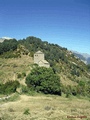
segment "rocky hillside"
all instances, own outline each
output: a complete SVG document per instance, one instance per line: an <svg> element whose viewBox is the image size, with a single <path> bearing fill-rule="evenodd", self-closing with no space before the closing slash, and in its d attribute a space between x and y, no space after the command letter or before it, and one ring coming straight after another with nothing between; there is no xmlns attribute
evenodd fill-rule
<svg viewBox="0 0 90 120"><path fill-rule="evenodd" d="M60 46L56 44L51 44L46 41L42 41L41 39L34 37L27 37L26 39L18 40L18 41L14 39L7 41L8 40L4 40L4 42L0 43L0 83L10 80L19 80L21 84L25 85L25 78L32 68L33 64L34 64L33 57L34 53L39 50L41 50L45 55L45 59L50 63L50 67L52 67L53 71L60 76L60 81L61 79L62 86L77 86L78 84L84 83L86 86L90 84L90 72L86 64L76 57L74 55L71 51L67 50L67 48L63 48Z"/></svg>

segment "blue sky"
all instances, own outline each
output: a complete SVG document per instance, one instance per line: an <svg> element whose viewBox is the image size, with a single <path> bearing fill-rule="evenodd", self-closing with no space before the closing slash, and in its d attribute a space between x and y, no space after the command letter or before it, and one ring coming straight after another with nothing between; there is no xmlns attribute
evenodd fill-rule
<svg viewBox="0 0 90 120"><path fill-rule="evenodd" d="M44 41L48 41L49 43L53 43L61 45L60 46L68 48L70 50L74 50L79 52L88 53L90 54L90 0L0 0L0 38L5 36L13 38L16 38L17 40L28 37L29 36L33 36L41 38Z"/></svg>

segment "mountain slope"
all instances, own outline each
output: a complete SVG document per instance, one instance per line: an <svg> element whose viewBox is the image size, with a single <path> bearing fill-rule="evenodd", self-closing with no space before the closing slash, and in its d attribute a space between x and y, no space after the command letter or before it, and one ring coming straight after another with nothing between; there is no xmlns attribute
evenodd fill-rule
<svg viewBox="0 0 90 120"><path fill-rule="evenodd" d="M56 44L51 44L46 41L42 41L41 39L34 37L27 37L26 39L20 40L18 41L14 39L8 41L4 41L4 42L0 44L0 48L2 52L0 54L0 82L5 82L9 80L16 80L20 81L21 84L25 85L25 78L32 68L34 63L33 58L34 53L39 50L40 50L45 53L45 58L50 64L50 65L54 72L60 76L60 78L62 85L62 91L65 92L70 89L72 89L70 86L76 86L81 88L78 88L78 89L82 90L80 84L81 85L82 81L84 86L85 83L85 90L86 88L88 89L90 82L90 73L87 68L86 64L79 59L75 57L73 53L65 48L63 48L60 46ZM26 74L26 76L23 76L23 74ZM76 87L73 89L75 90L76 90ZM6 76L8 77L5 77Z"/></svg>
<svg viewBox="0 0 90 120"><path fill-rule="evenodd" d="M90 64L90 57L88 58L87 59L87 64Z"/></svg>
<svg viewBox="0 0 90 120"><path fill-rule="evenodd" d="M81 59L81 60L87 64L90 64L90 55L85 53L81 53L73 51L73 54L77 57Z"/></svg>

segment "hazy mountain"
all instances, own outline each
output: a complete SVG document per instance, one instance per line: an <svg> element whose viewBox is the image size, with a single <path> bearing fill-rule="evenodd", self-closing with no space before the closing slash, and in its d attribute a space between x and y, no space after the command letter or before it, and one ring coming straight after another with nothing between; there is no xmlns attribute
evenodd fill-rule
<svg viewBox="0 0 90 120"><path fill-rule="evenodd" d="M1 38L0 37L0 42L2 42L6 39Z"/></svg>
<svg viewBox="0 0 90 120"><path fill-rule="evenodd" d="M87 63L90 64L90 56L87 60Z"/></svg>
<svg viewBox="0 0 90 120"><path fill-rule="evenodd" d="M5 40L9 40L13 38L7 37L2 37L1 39L0 37L0 42L3 42Z"/></svg>
<svg viewBox="0 0 90 120"><path fill-rule="evenodd" d="M84 53L81 54L87 59L90 57L90 54Z"/></svg>
<svg viewBox="0 0 90 120"><path fill-rule="evenodd" d="M81 59L84 63L89 64L90 64L90 55L86 53L81 53L74 51L72 51L75 56Z"/></svg>

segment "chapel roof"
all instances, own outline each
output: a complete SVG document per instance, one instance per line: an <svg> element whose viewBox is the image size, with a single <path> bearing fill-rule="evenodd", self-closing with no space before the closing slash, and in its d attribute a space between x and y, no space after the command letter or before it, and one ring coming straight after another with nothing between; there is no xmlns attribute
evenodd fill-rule
<svg viewBox="0 0 90 120"><path fill-rule="evenodd" d="M43 52L39 51L38 51L34 54L43 54Z"/></svg>

